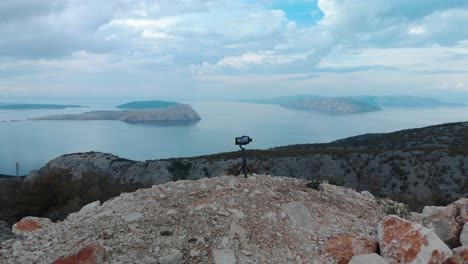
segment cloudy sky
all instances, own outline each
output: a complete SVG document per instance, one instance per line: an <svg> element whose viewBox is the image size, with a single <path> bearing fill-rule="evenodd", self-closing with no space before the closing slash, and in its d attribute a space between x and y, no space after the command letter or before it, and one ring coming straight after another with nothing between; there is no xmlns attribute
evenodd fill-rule
<svg viewBox="0 0 468 264"><path fill-rule="evenodd" d="M17 0L0 2L0 96L31 96L122 97L202 99L217 99L266 97L297 94L342 95L382 94L441 95L445 94L468 95L468 0L259 0L255 1L209 0Z"/></svg>

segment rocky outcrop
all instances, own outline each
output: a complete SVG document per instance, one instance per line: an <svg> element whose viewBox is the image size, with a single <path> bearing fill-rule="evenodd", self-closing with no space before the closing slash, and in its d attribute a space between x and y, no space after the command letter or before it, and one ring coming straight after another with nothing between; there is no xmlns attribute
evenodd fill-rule
<svg viewBox="0 0 468 264"><path fill-rule="evenodd" d="M79 258L81 250L90 245L96 245L106 249L104 254L107 263L179 263L222 263L286 263L309 262L326 256L325 248L330 238L345 234L366 234L376 239L377 233L376 223L385 215L383 202L349 189L322 183L320 190L308 188L305 181L281 177L255 176L247 179L225 176L195 181L179 181L123 194L100 205L94 203L86 209L71 215L65 220L31 232L26 236L3 243L0 252L0 263L49 263ZM356 237L356 244L360 244L360 239ZM291 208L299 211L292 214Z"/></svg>
<svg viewBox="0 0 468 264"><path fill-rule="evenodd" d="M378 231L380 249L383 257L391 263L417 263L421 264L426 263L437 263L441 264L451 257L452 253L448 246L441 241L434 232L418 224L400 218L397 216L391 215L384 218L379 224Z"/></svg>
<svg viewBox="0 0 468 264"><path fill-rule="evenodd" d="M181 181L158 185L131 193L124 193L103 203L96 201L84 206L80 211L70 214L64 221L52 223L47 219L25 218L15 225L15 230L21 230L21 235L0 244L0 263L10 264L17 263L152 263L315 263L340 264L353 263L414 263L451 263L465 264L467 256L466 245L452 250L431 230L418 224L430 215L439 216L428 212L444 212L465 203L462 199L444 208L427 208L425 214L403 214L409 219L403 219L395 215L388 215L388 207L393 212L402 212L393 208L403 206L387 199L376 198L367 192L360 192L324 183L314 188L305 181L291 178L262 176L257 175L247 178L226 176L194 181ZM463 231L461 236L456 238L464 244Z"/></svg>

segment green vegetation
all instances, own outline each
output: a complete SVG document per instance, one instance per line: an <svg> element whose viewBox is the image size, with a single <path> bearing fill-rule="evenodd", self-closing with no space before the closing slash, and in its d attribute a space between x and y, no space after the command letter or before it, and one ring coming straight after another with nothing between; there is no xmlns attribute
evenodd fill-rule
<svg viewBox="0 0 468 264"><path fill-rule="evenodd" d="M171 236L173 235L173 231L169 230L163 230L165 231L161 231L160 234L162 236Z"/></svg>
<svg viewBox="0 0 468 264"><path fill-rule="evenodd" d="M1 211L10 209L14 209L14 218L18 220L25 216L32 216L45 217L49 218L53 221L63 220L71 213L80 210L84 205L97 200L103 202L124 192L131 192L143 187L141 184L123 184L114 182L111 178L105 175L94 173L83 174L80 179L73 178L69 171L64 170L60 170L41 177L33 182L21 182L16 188L13 194L15 196L8 200L10 203L3 201L0 205Z"/></svg>
<svg viewBox="0 0 468 264"><path fill-rule="evenodd" d="M190 162L176 160L171 163L171 164L168 168L169 172L173 173L172 174L172 181L185 180L187 180L191 169L192 169L192 163Z"/></svg>
<svg viewBox="0 0 468 264"><path fill-rule="evenodd" d="M176 102L163 101L159 101L155 100L156 101L139 101L131 102L116 106L117 108L122 109L150 109L165 108L173 106L180 104Z"/></svg>

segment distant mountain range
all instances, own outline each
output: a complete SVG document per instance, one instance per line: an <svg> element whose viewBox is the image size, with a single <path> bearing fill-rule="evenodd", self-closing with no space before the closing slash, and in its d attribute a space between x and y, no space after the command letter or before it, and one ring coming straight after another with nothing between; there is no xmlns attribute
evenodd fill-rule
<svg viewBox="0 0 468 264"><path fill-rule="evenodd" d="M434 98L427 97L405 96L367 96L345 97L323 97L311 95L298 95L294 96L290 96L268 99L260 99L246 100L242 102L266 104L273 104L292 109L299 110L306 110L319 112L329 114L352 114L379 111L385 108L395 107L402 108L423 108L446 107L462 107L467 105L460 103L452 103L444 102Z"/></svg>
<svg viewBox="0 0 468 264"><path fill-rule="evenodd" d="M0 103L0 110L26 110L47 109L56 109L77 108L81 108L85 106L74 105L70 105L50 104L37 104L17 103Z"/></svg>

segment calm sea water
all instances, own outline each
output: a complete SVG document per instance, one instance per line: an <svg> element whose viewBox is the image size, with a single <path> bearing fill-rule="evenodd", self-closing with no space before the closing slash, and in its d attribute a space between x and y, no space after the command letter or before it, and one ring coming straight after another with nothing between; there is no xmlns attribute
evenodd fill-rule
<svg viewBox="0 0 468 264"><path fill-rule="evenodd" d="M234 143L234 136L249 135L254 139L249 148L264 149L277 146L293 144L327 142L345 137L367 133L389 132L402 129L418 127L449 122L468 121L468 108L408 109L389 109L379 112L341 116L333 116L303 111L290 110L278 106L229 102L201 102L189 104L204 118L195 125L171 127L159 126L135 125L117 121L30 121L0 122L0 174L15 174L15 162L20 163L20 174L26 174L31 170L42 166L51 159L66 153L92 151L110 152L129 159L142 160L176 157L182 157L238 150ZM110 106L102 106L85 109L49 110L18 110L12 111L0 110L0 120L24 120L28 118L52 114L75 113L99 109L111 109Z"/></svg>

